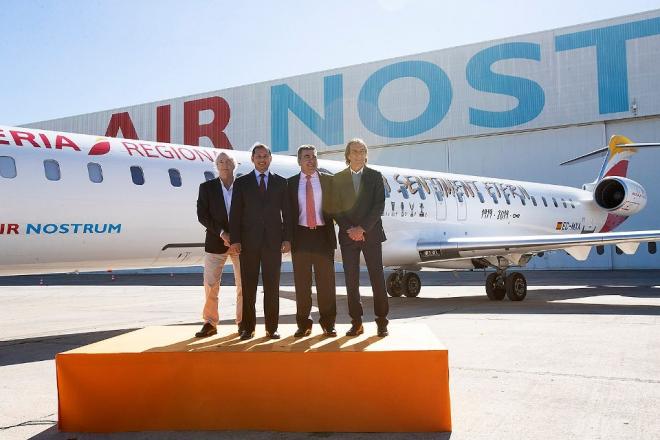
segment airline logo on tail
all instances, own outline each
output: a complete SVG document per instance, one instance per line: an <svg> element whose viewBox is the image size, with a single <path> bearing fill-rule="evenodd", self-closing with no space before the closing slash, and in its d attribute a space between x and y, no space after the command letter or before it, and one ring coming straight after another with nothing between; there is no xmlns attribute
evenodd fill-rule
<svg viewBox="0 0 660 440"><path fill-rule="evenodd" d="M619 135L612 136L608 145L608 150L607 159L604 163L601 172L598 177L598 181L605 177L617 176L626 178L627 174L629 161L630 157L638 151L634 148L624 148L619 145L627 145L632 144L632 141L627 137Z"/></svg>

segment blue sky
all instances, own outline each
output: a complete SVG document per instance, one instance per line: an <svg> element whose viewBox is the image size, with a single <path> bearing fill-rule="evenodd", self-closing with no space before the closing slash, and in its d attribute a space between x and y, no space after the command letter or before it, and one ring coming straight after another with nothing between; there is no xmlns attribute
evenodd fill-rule
<svg viewBox="0 0 660 440"><path fill-rule="evenodd" d="M427 1L417 0L250 1L90 0L2 0L0 6L2 68L1 72L0 125L15 125L182 96L384 59L572 25L650 10L660 7L657 1L567 0L535 1L497 0Z"/></svg>

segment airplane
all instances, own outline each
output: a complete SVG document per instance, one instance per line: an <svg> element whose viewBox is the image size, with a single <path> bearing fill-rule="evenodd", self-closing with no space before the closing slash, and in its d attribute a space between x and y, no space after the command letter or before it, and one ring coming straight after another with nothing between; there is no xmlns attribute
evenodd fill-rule
<svg viewBox="0 0 660 440"><path fill-rule="evenodd" d="M196 217L197 186L205 180L215 178L214 159L221 151L233 156L238 163L237 175L252 171L249 152L0 126L0 276L201 265L204 255L203 230ZM605 159L597 179L581 188L373 165L382 175L387 199L382 217L387 239L383 246L383 265L394 270L386 280L389 295L416 297L422 288L419 276L414 272L423 268L450 269L495 269L486 277L485 288L488 299L522 301L527 294L527 281L522 273L508 270L526 265L535 254L562 249L578 260L585 260L593 246L616 244L625 254L633 254L641 242L660 240L660 230L612 232L620 224L643 209L648 199L644 187L627 177L629 159L639 148L658 147L660 143L633 143L624 136L613 136L609 145L564 163L571 164L605 154ZM287 178L300 171L295 157L274 155L270 170ZM319 168L334 174L346 166L341 161L319 160Z"/></svg>

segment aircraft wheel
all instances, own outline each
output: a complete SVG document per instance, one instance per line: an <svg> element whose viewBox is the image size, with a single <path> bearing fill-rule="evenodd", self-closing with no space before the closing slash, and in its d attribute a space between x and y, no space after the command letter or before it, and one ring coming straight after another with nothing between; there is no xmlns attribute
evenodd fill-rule
<svg viewBox="0 0 660 440"><path fill-rule="evenodd" d="M522 301L526 297L527 289L527 283L524 275L518 272L513 272L507 276L505 280L506 292L507 297L512 301Z"/></svg>
<svg viewBox="0 0 660 440"><path fill-rule="evenodd" d="M500 276L496 273L490 273L487 278L485 285L487 296L490 300L495 301L503 300L506 294L506 290L504 286L499 283L498 283Z"/></svg>
<svg viewBox="0 0 660 440"><path fill-rule="evenodd" d="M386 280L386 290L388 294L392 297L400 297L403 293L403 286L399 274L395 272L389 275Z"/></svg>
<svg viewBox="0 0 660 440"><path fill-rule="evenodd" d="M404 276L403 281L403 285L404 289L403 289L405 296L410 297L416 297L419 295L421 288L421 281L418 275L413 272L409 272Z"/></svg>

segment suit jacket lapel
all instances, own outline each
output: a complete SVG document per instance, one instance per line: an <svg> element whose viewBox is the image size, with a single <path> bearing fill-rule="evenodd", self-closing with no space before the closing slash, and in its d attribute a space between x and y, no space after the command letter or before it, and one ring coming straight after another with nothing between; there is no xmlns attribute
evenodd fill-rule
<svg viewBox="0 0 660 440"><path fill-rule="evenodd" d="M292 177L292 187L291 189L293 197L293 204L291 208L292 215L297 217L299 213L299 209L298 192L300 181L301 174L300 173Z"/></svg>

